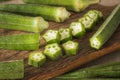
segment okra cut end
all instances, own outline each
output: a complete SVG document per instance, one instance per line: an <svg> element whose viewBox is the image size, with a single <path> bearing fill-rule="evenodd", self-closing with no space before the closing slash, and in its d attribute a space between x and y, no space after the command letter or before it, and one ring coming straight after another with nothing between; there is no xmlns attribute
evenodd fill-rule
<svg viewBox="0 0 120 80"><path fill-rule="evenodd" d="M60 40L62 43L63 43L72 39L72 37L71 30L68 28L61 28L60 30L59 28Z"/></svg>
<svg viewBox="0 0 120 80"><path fill-rule="evenodd" d="M99 50L101 47L102 46L100 40L97 38L94 37L90 38L90 43L91 47L97 50Z"/></svg>
<svg viewBox="0 0 120 80"><path fill-rule="evenodd" d="M56 22L63 22L67 19L68 19L71 14L69 14L71 13L67 11L66 8L60 7L57 11L56 15L57 13L57 18Z"/></svg>
<svg viewBox="0 0 120 80"><path fill-rule="evenodd" d="M55 43L59 43L60 41L60 36L58 31L56 30L48 30L43 36L43 37L47 44Z"/></svg>
<svg viewBox="0 0 120 80"><path fill-rule="evenodd" d="M39 67L43 65L46 61L46 56L41 52L32 52L34 53L30 53L28 61L28 64L34 66L35 67Z"/></svg>
<svg viewBox="0 0 120 80"><path fill-rule="evenodd" d="M77 54L79 45L77 42L71 41L69 41L67 42L62 45L66 55L70 56L75 55Z"/></svg>
<svg viewBox="0 0 120 80"><path fill-rule="evenodd" d="M58 60L61 56L62 58L62 50L58 44L56 43L52 43L54 44L50 44L46 45L44 52L44 53L49 59L54 60Z"/></svg>
<svg viewBox="0 0 120 80"><path fill-rule="evenodd" d="M70 29L72 32L72 36L78 38L83 37L81 36L85 35L86 32L84 27L82 23L80 22L72 22L70 25Z"/></svg>

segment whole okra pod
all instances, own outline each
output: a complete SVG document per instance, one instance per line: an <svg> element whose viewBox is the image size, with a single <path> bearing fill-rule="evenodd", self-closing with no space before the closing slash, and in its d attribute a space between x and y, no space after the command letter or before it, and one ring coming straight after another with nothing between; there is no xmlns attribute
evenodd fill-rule
<svg viewBox="0 0 120 80"><path fill-rule="evenodd" d="M83 10L90 5L95 4L100 2L100 0L56 0L58 1L54 0L23 0L24 2L29 3L34 3L38 4L51 5L58 6L62 6L68 9L69 10L77 12L81 12L79 11Z"/></svg>
<svg viewBox="0 0 120 80"><path fill-rule="evenodd" d="M22 13L27 14L29 14L33 16L40 16L47 20L50 20L58 22L62 22L66 20L68 17L69 19L70 13L63 7L57 7L44 5L30 4L1 4L0 6L0 10L2 11L15 12L20 13L24 14Z"/></svg>
<svg viewBox="0 0 120 80"><path fill-rule="evenodd" d="M32 32L40 32L47 28L48 28L48 22L47 22L41 17L31 17L18 15L10 13L2 12L0 12L0 28L4 29L19 30L27 31Z"/></svg>

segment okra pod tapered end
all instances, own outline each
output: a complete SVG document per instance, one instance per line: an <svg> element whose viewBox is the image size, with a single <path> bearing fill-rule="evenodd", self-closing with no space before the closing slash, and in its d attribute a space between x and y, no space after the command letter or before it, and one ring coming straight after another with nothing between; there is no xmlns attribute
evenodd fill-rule
<svg viewBox="0 0 120 80"><path fill-rule="evenodd" d="M56 43L60 43L60 36L58 31L56 30L48 30L43 36L43 37L47 44Z"/></svg>
<svg viewBox="0 0 120 80"><path fill-rule="evenodd" d="M59 28L60 40L62 43L63 43L72 39L72 34L70 29L68 28L61 28L60 30Z"/></svg>
<svg viewBox="0 0 120 80"><path fill-rule="evenodd" d="M41 52L32 52L34 53L30 53L28 61L28 64L34 66L35 67L39 67L43 65L46 61L46 56Z"/></svg>
<svg viewBox="0 0 120 80"><path fill-rule="evenodd" d="M70 56L75 55L77 54L79 45L77 42L71 41L69 41L67 42L62 45L66 55Z"/></svg>
<svg viewBox="0 0 120 80"><path fill-rule="evenodd" d="M82 23L80 22L72 22L70 26L70 29L72 32L73 37L79 38L83 36L83 34L84 36L86 32L84 27Z"/></svg>
<svg viewBox="0 0 120 80"><path fill-rule="evenodd" d="M53 43L53 44L46 45L44 52L44 53L49 59L54 60L58 60L61 56L62 58L62 50L58 44L57 43Z"/></svg>

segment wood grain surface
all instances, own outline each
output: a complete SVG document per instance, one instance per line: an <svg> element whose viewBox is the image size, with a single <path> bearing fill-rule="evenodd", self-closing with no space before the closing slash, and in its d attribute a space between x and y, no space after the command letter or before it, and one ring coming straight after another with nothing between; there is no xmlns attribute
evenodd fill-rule
<svg viewBox="0 0 120 80"><path fill-rule="evenodd" d="M76 40L75 41L79 42L80 45L78 54L75 56L69 57L64 55L60 60L56 61L51 61L48 59L46 63L41 67L39 68L35 68L27 64L28 61L27 61L29 53L33 51L20 51L8 50L0 49L0 61L14 60L23 59L24 59L25 63L25 76L23 80L45 80L50 79L54 77L64 73L72 70L86 63L96 59L100 57L108 54L117 50L120 50L120 25L114 34L109 41L105 44L101 50L97 51L91 48L89 44L89 38L93 35L103 22L104 21L102 21L98 23L95 28L92 32L88 32L83 38ZM115 7L116 6L106 7L108 6L97 5L93 5L82 12L80 13L72 13L71 17L63 23L59 23L49 22L50 26L49 29L58 29L62 27L68 27L71 22L75 22L76 21L85 13L89 10L92 9L96 9L102 11L104 15L104 20L108 17L111 12ZM24 32L17 31L13 31L0 29L0 35L20 34L22 33ZM39 50L43 50L45 45L45 43L43 39L41 37L41 45L39 49ZM42 35L45 31L40 34Z"/></svg>

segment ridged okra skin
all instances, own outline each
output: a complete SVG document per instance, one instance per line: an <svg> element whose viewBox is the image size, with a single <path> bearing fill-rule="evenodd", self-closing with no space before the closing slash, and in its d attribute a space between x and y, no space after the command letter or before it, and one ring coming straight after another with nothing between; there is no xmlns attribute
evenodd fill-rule
<svg viewBox="0 0 120 80"><path fill-rule="evenodd" d="M49 44L45 46L44 54L50 59L53 60L57 60L62 57L62 50L60 46L56 43L52 43L54 44Z"/></svg>
<svg viewBox="0 0 120 80"><path fill-rule="evenodd" d="M13 50L35 50L39 49L40 42L39 39L40 35L37 33L33 34L35 33L31 33L29 34L15 34L17 35L13 34L15 35L0 36L0 48L4 49Z"/></svg>
<svg viewBox="0 0 120 80"><path fill-rule="evenodd" d="M80 22L73 22L69 25L71 26L69 27L72 32L72 36L76 38L80 38L85 35L86 31L84 25Z"/></svg>
<svg viewBox="0 0 120 80"><path fill-rule="evenodd" d="M83 10L90 5L95 4L100 2L100 0L23 0L24 2L29 3L34 3L38 4L51 5L58 6L62 6L68 9L69 10L77 12L81 12L79 11Z"/></svg>
<svg viewBox="0 0 120 80"><path fill-rule="evenodd" d="M77 42L71 41L67 41L66 43L62 44L63 50L64 50L66 55L69 56L73 56L77 54L79 45Z"/></svg>
<svg viewBox="0 0 120 80"><path fill-rule="evenodd" d="M22 60L17 60L13 61L6 61L0 62L0 79L4 80L7 79L20 79L24 78L24 61Z"/></svg>
<svg viewBox="0 0 120 80"><path fill-rule="evenodd" d="M70 14L64 7L57 7L44 5L30 4L4 4L0 5L0 10L3 11L13 12L28 14L34 16L40 16L47 20L51 20L57 22L62 22L69 18Z"/></svg>
<svg viewBox="0 0 120 80"><path fill-rule="evenodd" d="M35 67L39 67L43 65L46 61L46 56L41 52L33 52L31 53L30 53L28 61L28 64L34 66Z"/></svg>
<svg viewBox="0 0 120 80"><path fill-rule="evenodd" d="M40 32L47 28L48 28L49 24L48 26L48 22L47 22L41 17L31 17L18 15L10 13L2 12L0 12L0 28L4 29L19 30L33 32Z"/></svg>
<svg viewBox="0 0 120 80"><path fill-rule="evenodd" d="M72 40L72 34L70 29L68 28L61 28L59 29L60 39L61 43L68 42L66 41Z"/></svg>
<svg viewBox="0 0 120 80"><path fill-rule="evenodd" d="M120 62L113 62L115 63L110 63L102 65L99 65L91 67L80 69L77 70L73 72L62 75L55 78L54 80L93 80L95 79L93 78L98 78L94 80L98 80L97 79L99 80L100 77L100 80L104 80L105 77L105 80L109 80L110 77L110 80L118 80L115 78L119 78L117 79L119 80L120 76Z"/></svg>
<svg viewBox="0 0 120 80"><path fill-rule="evenodd" d="M119 18L120 12L120 3L113 11L110 15L101 26L97 31L90 39L90 43L91 47L97 49L97 50L101 48L110 38L117 28L120 22L120 16Z"/></svg>

